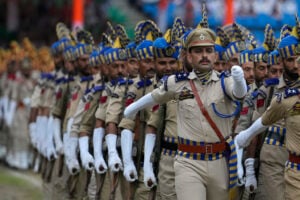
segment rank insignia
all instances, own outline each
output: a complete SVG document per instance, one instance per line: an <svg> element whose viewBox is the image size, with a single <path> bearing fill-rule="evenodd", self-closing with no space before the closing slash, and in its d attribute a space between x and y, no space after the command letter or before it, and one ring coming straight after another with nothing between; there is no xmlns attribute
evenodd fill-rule
<svg viewBox="0 0 300 200"><path fill-rule="evenodd" d="M290 115L300 115L300 102L296 102L293 106L290 112Z"/></svg>
<svg viewBox="0 0 300 200"><path fill-rule="evenodd" d="M181 90L181 91L179 95L179 100L189 99L190 98L194 98L194 94L192 94L192 91L185 87Z"/></svg>
<svg viewBox="0 0 300 200"><path fill-rule="evenodd" d="M299 95L300 93L298 89L296 88L290 88L286 89L284 94L284 98L287 98L292 96Z"/></svg>

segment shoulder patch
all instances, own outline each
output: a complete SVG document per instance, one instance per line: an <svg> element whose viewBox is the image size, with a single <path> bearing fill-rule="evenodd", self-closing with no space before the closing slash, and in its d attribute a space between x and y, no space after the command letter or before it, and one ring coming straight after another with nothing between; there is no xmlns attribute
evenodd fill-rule
<svg viewBox="0 0 300 200"><path fill-rule="evenodd" d="M176 73L175 76L175 82L180 82L181 81L188 80L189 72L179 72L181 73Z"/></svg>
<svg viewBox="0 0 300 200"><path fill-rule="evenodd" d="M264 83L265 87L274 86L279 84L279 79L277 78L271 78L264 81Z"/></svg>
<svg viewBox="0 0 300 200"><path fill-rule="evenodd" d="M293 96L298 95L300 94L300 92L298 88L287 88L284 92L284 98L288 98Z"/></svg>
<svg viewBox="0 0 300 200"><path fill-rule="evenodd" d="M282 93L279 92L274 94L276 97L276 102L280 103L282 99Z"/></svg>

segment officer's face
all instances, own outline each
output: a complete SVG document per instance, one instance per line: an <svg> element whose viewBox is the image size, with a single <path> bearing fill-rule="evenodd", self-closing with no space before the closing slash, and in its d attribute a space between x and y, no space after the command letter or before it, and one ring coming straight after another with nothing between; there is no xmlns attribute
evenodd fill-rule
<svg viewBox="0 0 300 200"><path fill-rule="evenodd" d="M239 59L240 53L235 53L229 60L229 62L230 68L235 65L239 65Z"/></svg>
<svg viewBox="0 0 300 200"><path fill-rule="evenodd" d="M63 58L61 54L57 54L59 55L55 55L53 58L55 65L55 67L59 68L63 67L64 63L64 62Z"/></svg>
<svg viewBox="0 0 300 200"><path fill-rule="evenodd" d="M153 58L145 58L147 59L140 60L140 73L141 77L148 78L153 78L155 74L154 66L154 62Z"/></svg>
<svg viewBox="0 0 300 200"><path fill-rule="evenodd" d="M283 67L281 63L280 64L272 65L269 67L268 72L268 78L278 78L282 75L283 71Z"/></svg>
<svg viewBox="0 0 300 200"><path fill-rule="evenodd" d="M255 81L254 72L254 63L252 62L246 62L242 64L242 68L244 73L244 77L246 81L247 85L251 84Z"/></svg>
<svg viewBox="0 0 300 200"><path fill-rule="evenodd" d="M227 66L227 62L225 61L218 60L214 63L213 68L213 69L219 72L225 71L228 67Z"/></svg>
<svg viewBox="0 0 300 200"><path fill-rule="evenodd" d="M82 68L83 70L83 68L87 68L89 63L88 60L89 62L89 55L85 54L81 56L78 58L79 65L81 69Z"/></svg>
<svg viewBox="0 0 300 200"><path fill-rule="evenodd" d="M100 71L100 66L94 66L92 67L91 68L91 73L94 74L98 74Z"/></svg>
<svg viewBox="0 0 300 200"><path fill-rule="evenodd" d="M102 64L101 68L100 71L101 69L101 74L104 76L108 76L109 74L109 66L106 64Z"/></svg>
<svg viewBox="0 0 300 200"><path fill-rule="evenodd" d="M113 78L122 77L120 76L125 76L126 72L126 70L125 61L114 61L111 65L110 69L111 69L110 73L112 77Z"/></svg>
<svg viewBox="0 0 300 200"><path fill-rule="evenodd" d="M267 63L261 62L255 62L254 67L254 73L255 79L257 82L261 82L262 81L266 78L267 78L268 69L267 67Z"/></svg>
<svg viewBox="0 0 300 200"><path fill-rule="evenodd" d="M298 69L296 64L296 60L297 56L291 56L293 57L283 59L283 61L284 71L287 76L293 79L297 79L298 77Z"/></svg>
<svg viewBox="0 0 300 200"><path fill-rule="evenodd" d="M215 61L216 61L216 56L217 56L213 46L198 46L194 47L191 47L189 50L189 54L188 52L187 57L188 63L190 63L191 64L194 70L201 72L206 72L211 70Z"/></svg>
<svg viewBox="0 0 300 200"><path fill-rule="evenodd" d="M139 67L138 60L135 58L129 58L126 63L127 65L127 72L130 76L131 77L137 77L139 69Z"/></svg>
<svg viewBox="0 0 300 200"><path fill-rule="evenodd" d="M178 70L179 66L178 61L174 58L170 58L166 57L164 58L156 58L155 63L156 72L159 78L161 78L165 75L170 75L174 73L174 72Z"/></svg>
<svg viewBox="0 0 300 200"><path fill-rule="evenodd" d="M65 68L66 68L68 73L70 73L74 72L74 66L72 62L66 60L65 63Z"/></svg>

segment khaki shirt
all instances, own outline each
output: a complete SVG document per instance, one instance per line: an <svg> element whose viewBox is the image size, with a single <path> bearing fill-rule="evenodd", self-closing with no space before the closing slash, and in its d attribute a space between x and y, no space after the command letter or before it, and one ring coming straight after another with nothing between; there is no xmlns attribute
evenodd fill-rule
<svg viewBox="0 0 300 200"><path fill-rule="evenodd" d="M125 81L125 83L122 82L122 83L119 82L118 86L114 89L113 93L109 101L106 111L106 124L108 123L112 123L119 124L119 121L120 123L122 117L123 111L126 105L126 96L125 92L129 91L131 86L133 86L133 83L137 82L140 79L136 78L131 80L129 80Z"/></svg>
<svg viewBox="0 0 300 200"><path fill-rule="evenodd" d="M203 86L198 79L196 75L193 71L188 75L184 73L170 76L166 83L153 91L152 96L157 103L164 103L174 99L178 101L177 106L177 122L178 136L187 139L198 141L209 142L213 143L221 141L220 140L203 115L195 99L190 85L189 80L193 80L197 89L198 94L202 100L204 106L212 119L222 133L224 138L231 134L231 129L233 117L229 118L221 118L215 114L212 108L212 103L215 103L217 110L222 113L232 113L235 109L234 103L227 98L223 93L220 81L217 72L213 71L211 77ZM235 99L232 93L233 87L233 81L232 77L225 78L225 87L226 92L231 98Z"/></svg>
<svg viewBox="0 0 300 200"><path fill-rule="evenodd" d="M105 89L102 93L102 95L99 100L98 107L96 108L95 117L97 119L101 120L105 122L106 120L106 113L107 107L109 103L111 96L114 90L117 85L117 80L113 80L105 84L106 85Z"/></svg>
<svg viewBox="0 0 300 200"><path fill-rule="evenodd" d="M68 99L66 117L65 115L63 130L65 133L67 130L67 123L70 118L74 117L74 115L75 113L81 97L82 97L86 89L88 89L87 87L89 83L87 82L89 81L81 81L82 79L82 77L78 77L76 76L74 81L70 83L70 94Z"/></svg>
<svg viewBox="0 0 300 200"><path fill-rule="evenodd" d="M74 106L73 104L74 108L77 104L76 110L73 114L73 115L69 113L69 117L71 117L75 120L73 120L73 124L71 126L71 130L70 135L74 137L78 137L80 125L82 118L84 114L88 109L87 107L88 105L87 101L91 102L89 101L91 101L90 95L91 96L90 92L94 85L102 81L100 80L99 82L100 76L99 74L95 75L92 75L93 79L84 81L82 79L81 82L80 88L83 88L80 90L82 93L83 94L79 96L77 100L71 101L71 107L73 102Z"/></svg>
<svg viewBox="0 0 300 200"><path fill-rule="evenodd" d="M166 103L165 112L165 119L162 119L162 116L160 116L159 108L163 106L159 105L160 106L157 105L152 107L152 113L148 122L147 125L154 126L152 127L158 128L159 124L160 124L161 120L164 120L165 126L164 132L164 136L167 137L173 137L177 142L177 102L176 100L172 100Z"/></svg>
<svg viewBox="0 0 300 200"><path fill-rule="evenodd" d="M42 86L41 92L40 105L42 107L51 108L55 99L55 79L54 72L49 73L54 77L47 79L46 80Z"/></svg>
<svg viewBox="0 0 300 200"><path fill-rule="evenodd" d="M276 95L278 96L272 99L271 105L267 108L266 112L262 115L262 124L268 126L269 126L282 119L284 119L286 124L286 147L288 151L295 153L300 156L300 145L299 147L300 139L300 98L299 94L289 97L284 97L286 93L280 93Z"/></svg>
<svg viewBox="0 0 300 200"><path fill-rule="evenodd" d="M156 85L156 81L153 81L156 79L149 79L145 81L139 78L136 82L129 87L128 90L126 97L126 101L125 105L127 106L131 104L132 102L136 101L142 97L143 96L153 91ZM128 129L132 131L134 131L136 122L137 121L133 120L123 117L119 125L120 128L124 129ZM146 122L150 119L151 111L152 108L146 108L144 111L144 122ZM140 116L138 113L137 118L140 118Z"/></svg>
<svg viewBox="0 0 300 200"><path fill-rule="evenodd" d="M52 114L56 117L58 117L62 119L64 116L66 111L68 98L68 76L65 76L60 82L56 84L55 95L55 102L52 108Z"/></svg>
<svg viewBox="0 0 300 200"><path fill-rule="evenodd" d="M236 127L234 132L237 133L238 133L248 128L252 123L252 118L254 110L254 105L252 95L252 93L258 89L257 85L254 83L253 82L250 86L250 88L245 97L243 101L242 108L242 109L240 112L240 116L238 120L237 127Z"/></svg>

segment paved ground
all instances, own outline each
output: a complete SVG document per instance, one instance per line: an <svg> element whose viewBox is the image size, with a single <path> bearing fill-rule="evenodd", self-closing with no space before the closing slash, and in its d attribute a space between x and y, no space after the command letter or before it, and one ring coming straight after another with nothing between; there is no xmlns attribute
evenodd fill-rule
<svg viewBox="0 0 300 200"><path fill-rule="evenodd" d="M42 190L42 181L39 175L32 173L34 172L28 171L23 171L11 169L5 166L0 164L0 199L3 200L41 200L43 199Z"/></svg>

